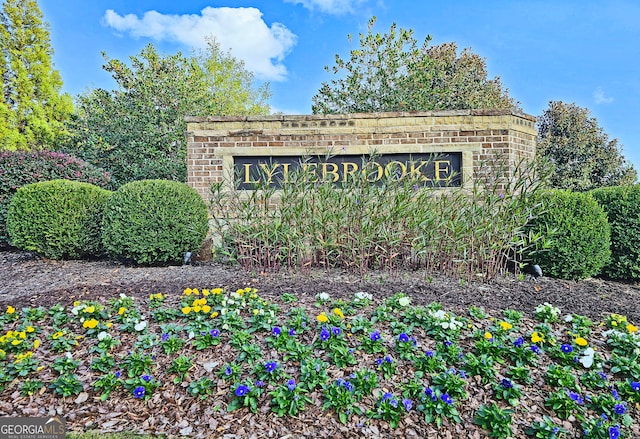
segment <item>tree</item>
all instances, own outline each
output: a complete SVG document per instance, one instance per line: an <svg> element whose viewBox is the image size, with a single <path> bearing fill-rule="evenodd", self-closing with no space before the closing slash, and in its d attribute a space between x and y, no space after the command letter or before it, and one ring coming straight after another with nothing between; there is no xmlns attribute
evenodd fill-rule
<svg viewBox="0 0 640 439"><path fill-rule="evenodd" d="M538 133L537 156L551 162L555 168L550 181L551 186L555 188L585 191L600 187L634 184L637 178L637 173L633 166L623 158L617 139L611 140L588 110L573 103L568 104L561 101L551 101L548 108L538 119Z"/></svg>
<svg viewBox="0 0 640 439"><path fill-rule="evenodd" d="M336 55L336 65L324 67L329 73L343 76L323 84L313 99L312 112L317 113L347 113L393 111L420 111L453 109L506 108L518 109L518 103L510 97L498 78L487 79L486 61L469 49L465 49L458 55L457 44L451 43L428 47L432 37L428 35L420 48L412 30L398 29L394 22L387 34L373 33L375 17L370 20L367 34L360 34L360 48L351 51L349 60L345 61L340 55Z"/></svg>
<svg viewBox="0 0 640 439"><path fill-rule="evenodd" d="M180 53L162 57L150 43L136 56L130 57L131 67L118 60L110 59L104 54L106 63L102 68L111 73L119 88L113 91L96 89L78 97L77 112L69 128L73 136L61 148L110 171L118 186L134 180L154 178L186 181L186 161L185 116L268 114L269 106L265 103L269 96L268 85L253 89L253 75L244 69L244 63L221 51L215 41L210 40L206 49L195 56L185 57Z"/></svg>
<svg viewBox="0 0 640 439"><path fill-rule="evenodd" d="M64 129L64 123L73 111L72 101L70 95L61 93L62 81L58 71L53 69L52 56L48 26L43 20L43 16L35 0L5 0L0 11L0 49L2 53L0 60L0 71L3 81L3 98L0 102L0 149L14 150L19 149L46 149L53 144L55 139Z"/></svg>

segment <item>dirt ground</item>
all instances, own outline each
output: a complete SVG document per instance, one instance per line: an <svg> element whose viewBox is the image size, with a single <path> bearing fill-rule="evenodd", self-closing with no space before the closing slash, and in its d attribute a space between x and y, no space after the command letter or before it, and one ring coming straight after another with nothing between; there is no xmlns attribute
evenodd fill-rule
<svg viewBox="0 0 640 439"><path fill-rule="evenodd" d="M414 306L438 302L448 309L467 316L469 305L483 307L489 315L500 315L501 310L508 308L523 312L530 317L538 304L549 302L560 308L564 314L575 313L588 316L596 322L609 313L622 313L637 325L640 321L640 285L611 282L599 279L569 281L529 277L521 281L510 275L491 283L467 282L438 277L431 278L422 272L375 273L359 276L336 271L328 272L317 270L294 273L247 273L238 268L215 263L162 267L132 267L113 261L54 261L37 258L28 253L0 251L0 313L10 304L15 308L48 306L58 303L65 305L80 299L105 300L123 294L147 299L149 294L162 293L177 298L185 288L223 288L231 291L248 286L257 288L260 296L274 301L284 293L295 294L298 300L290 306L307 308L311 312L317 312L314 303L316 293L327 292L333 298L352 299L355 292L370 292L378 303L399 291L409 295ZM175 385L168 381L150 400L142 402L125 395L113 395L103 403L87 384L79 397L59 398L46 389L31 396L22 396L15 383L10 383L5 391L0 393L0 416L43 416L64 415L68 428L75 430L130 431L167 434L171 437L260 438L284 438L419 437L480 439L486 436L486 432L470 422L480 404L492 398L491 385L480 384L479 377L471 377L468 384L469 398L458 408L463 422L459 424L446 424L437 429L414 411L405 416L400 427L394 430L384 421L356 417L346 425L341 424L335 415L321 409L322 401L318 392L310 393L313 403L296 417L276 417L266 404L256 415L244 409L228 413L224 410L229 392L228 384L218 384L218 393L204 402L187 394L184 383ZM517 408L513 425L515 437L524 437L525 428L542 414L551 414L544 405L549 389L539 377ZM205 375L208 364L232 361L234 353L227 349L214 353L195 353L193 380ZM98 375L89 368L90 353L88 347L82 346L73 353L74 357L84 359L78 373L85 383L92 383ZM640 437L638 422L640 407L633 409L634 423L632 437ZM576 431L578 422L558 421L571 431ZM55 377L46 368L40 378L50 383ZM413 375L410 370L400 370L397 379ZM165 370L169 363L157 358L159 370ZM392 389L397 383L383 381L380 387ZM331 376L347 372L334 368L327 371ZM134 344L123 335L123 349ZM533 320L525 318L527 326L533 327ZM366 358L373 365L373 358Z"/></svg>
<svg viewBox="0 0 640 439"><path fill-rule="evenodd" d="M238 268L211 262L180 266L156 267L137 267L127 266L115 261L56 261L37 258L28 253L4 251L0 253L0 307L9 304L16 306L50 305L58 302L65 304L83 298L112 297L120 293L145 297L152 293L181 294L185 288L216 288L235 289L248 286L257 288L261 295L276 296L286 293L295 293L302 300L312 300L317 293L325 292L334 297L352 298L354 292L367 291L381 300L400 291L411 296L416 304L426 304L436 301L455 308L467 308L472 304L492 311L510 308L529 313L540 303L549 302L560 308L565 313L577 313L596 319L613 312L627 315L631 321L640 322L640 285L593 279L574 281L527 277L523 282L511 275L491 283L477 282L462 282L453 279L428 276L423 272L372 273L362 276L336 271L311 270L306 272L248 273Z"/></svg>

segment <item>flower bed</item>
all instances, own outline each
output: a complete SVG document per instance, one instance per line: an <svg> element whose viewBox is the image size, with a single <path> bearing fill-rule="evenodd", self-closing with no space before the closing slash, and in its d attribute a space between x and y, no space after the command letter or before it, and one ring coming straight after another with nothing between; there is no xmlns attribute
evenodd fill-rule
<svg viewBox="0 0 640 439"><path fill-rule="evenodd" d="M400 293L380 302L367 293L356 293L351 300L334 300L327 294L319 294L313 304L299 303L297 295L284 294L270 302L250 288L230 292L219 289L186 289L179 298L152 293L144 303L123 295L108 301L80 301L68 310L57 304L49 309L8 307L1 317L3 332L0 338L0 416L28 416L63 415L73 429L129 430L199 436L242 431L260 425L266 437L269 428L306 435L326 433L345 436L387 434L424 436L435 435L510 437L638 437L640 390L640 338L637 328L622 315L612 314L600 323L579 315L564 315L552 304L541 304L530 318L509 308L494 316L477 307L456 311L443 309L437 302L426 306L413 306L410 297Z"/></svg>

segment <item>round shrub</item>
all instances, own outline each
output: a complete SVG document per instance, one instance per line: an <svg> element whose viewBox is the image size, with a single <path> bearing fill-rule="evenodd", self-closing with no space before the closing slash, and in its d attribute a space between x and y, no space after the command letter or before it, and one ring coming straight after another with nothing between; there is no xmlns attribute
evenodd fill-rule
<svg viewBox="0 0 640 439"><path fill-rule="evenodd" d="M603 268L603 274L613 279L630 280L640 280L640 185L599 188L591 192L607 214L609 223L611 227L611 261Z"/></svg>
<svg viewBox="0 0 640 439"><path fill-rule="evenodd" d="M8 236L6 230L6 219L8 206L17 189L27 184L50 180L61 179L80 181L93 184L105 188L110 188L111 177L109 173L71 155L48 151L29 152L23 151L0 151L0 245L8 242Z"/></svg>
<svg viewBox="0 0 640 439"><path fill-rule="evenodd" d="M206 204L194 189L181 182L164 180L143 180L125 184L116 191L105 205L102 241L109 255L116 258L135 262L139 264L180 263L187 251L195 252L199 249L205 238L208 231L208 214Z"/></svg>
<svg viewBox="0 0 640 439"><path fill-rule="evenodd" d="M544 274L554 277L565 279L583 279L599 274L602 268L608 263L610 256L610 229L605 212L595 199L588 193L582 193L559 190L547 192L541 195L541 211L529 226L533 232L541 234L551 240L550 247L528 258L541 266Z"/></svg>
<svg viewBox="0 0 640 439"><path fill-rule="evenodd" d="M53 180L29 184L18 189L9 205L7 217L7 230L10 243L21 249L35 252L49 259L76 259L88 256L96 256L104 254L101 243L101 222L103 205L110 195L110 191L88 183L66 180Z"/></svg>

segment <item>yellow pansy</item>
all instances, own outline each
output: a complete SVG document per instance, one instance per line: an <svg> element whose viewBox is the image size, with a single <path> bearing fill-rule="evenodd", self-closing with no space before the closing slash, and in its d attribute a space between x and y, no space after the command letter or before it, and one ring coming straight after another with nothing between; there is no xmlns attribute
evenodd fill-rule
<svg viewBox="0 0 640 439"><path fill-rule="evenodd" d="M33 345L33 349L37 349L40 345L41 343L39 339L35 339Z"/></svg>
<svg viewBox="0 0 640 439"><path fill-rule="evenodd" d="M627 324L626 328L629 333L634 333L638 331L638 327L632 324Z"/></svg>
<svg viewBox="0 0 640 439"><path fill-rule="evenodd" d="M493 338L493 335L489 332L485 332L484 334L484 338L488 340Z"/></svg>
<svg viewBox="0 0 640 439"><path fill-rule="evenodd" d="M531 341L534 343L536 343L544 341L544 334L541 333L536 331L536 332L533 333L531 337Z"/></svg>
<svg viewBox="0 0 640 439"><path fill-rule="evenodd" d="M577 337L575 340L575 342L577 345L582 347L587 346L588 343L587 340L582 337Z"/></svg>
<svg viewBox="0 0 640 439"><path fill-rule="evenodd" d="M260 312L259 311L258 309L254 309L253 312L254 315L256 315Z"/></svg>
<svg viewBox="0 0 640 439"><path fill-rule="evenodd" d="M210 295L210 291L207 289L203 289L202 291L202 295L204 296L208 296Z"/></svg>
<svg viewBox="0 0 640 439"><path fill-rule="evenodd" d="M202 309L200 305L196 305L192 307L192 309L195 313L199 313L201 310Z"/></svg>
<svg viewBox="0 0 640 439"><path fill-rule="evenodd" d="M513 328L513 325L508 322L504 321L500 321L502 322L499 322L499 326L505 331L509 330Z"/></svg>
<svg viewBox="0 0 640 439"><path fill-rule="evenodd" d="M325 323L329 320L324 311L317 316L317 321L321 323Z"/></svg>
<svg viewBox="0 0 640 439"><path fill-rule="evenodd" d="M211 318L215 318L220 314L216 311L215 311L211 313Z"/></svg>
<svg viewBox="0 0 640 439"><path fill-rule="evenodd" d="M184 315L188 315L192 310L193 309L189 306L186 306L181 309L181 310Z"/></svg>
<svg viewBox="0 0 640 439"><path fill-rule="evenodd" d="M216 288L211 291L214 295L218 295L222 293L224 291L220 288Z"/></svg>
<svg viewBox="0 0 640 439"><path fill-rule="evenodd" d="M344 319L345 316L344 315L340 308L334 308L333 311L333 313L337 316L342 319Z"/></svg>
<svg viewBox="0 0 640 439"><path fill-rule="evenodd" d="M7 306L6 314L14 314L15 312L15 308L9 305L10 306Z"/></svg>
<svg viewBox="0 0 640 439"><path fill-rule="evenodd" d="M95 319L92 318L92 319L85 320L83 323L83 327L86 328L92 329L96 327L97 327L99 322Z"/></svg>
<svg viewBox="0 0 640 439"><path fill-rule="evenodd" d="M203 313L207 314L211 311L211 307L209 305L206 305L202 306L202 311Z"/></svg>
<svg viewBox="0 0 640 439"><path fill-rule="evenodd" d="M54 341L55 340L63 336L65 334L61 331L59 331L51 335L51 337Z"/></svg>
<svg viewBox="0 0 640 439"><path fill-rule="evenodd" d="M245 294L245 290L243 289L238 289L237 291L236 289L236 294L240 296L244 295Z"/></svg>
<svg viewBox="0 0 640 439"><path fill-rule="evenodd" d="M95 306L92 305L92 306L85 307L82 311L85 313L94 313L95 311Z"/></svg>
<svg viewBox="0 0 640 439"><path fill-rule="evenodd" d="M186 296L190 296L192 293L192 289L190 288L188 288L184 290L183 293Z"/></svg>
<svg viewBox="0 0 640 439"><path fill-rule="evenodd" d="M26 339L26 332L24 331L20 331L22 332L17 333L17 336L23 339Z"/></svg>
<svg viewBox="0 0 640 439"><path fill-rule="evenodd" d="M16 346L17 346L22 343L22 340L16 339L15 339L11 341L11 345Z"/></svg>
<svg viewBox="0 0 640 439"><path fill-rule="evenodd" d="M74 301L73 304L74 307L78 307L80 305L80 301Z"/></svg>
<svg viewBox="0 0 640 439"><path fill-rule="evenodd" d="M200 293L198 289L197 288L193 288L195 289L192 289L192 294L197 295L201 294Z"/></svg>
<svg viewBox="0 0 640 439"><path fill-rule="evenodd" d="M27 326L26 331L27 333L31 333L35 331L35 328L31 326Z"/></svg>
<svg viewBox="0 0 640 439"><path fill-rule="evenodd" d="M107 322L106 325L107 328L111 328L113 324L111 322Z"/></svg>
<svg viewBox="0 0 640 439"><path fill-rule="evenodd" d="M124 307L120 307L118 311L118 315L122 315L126 312L126 308Z"/></svg>

